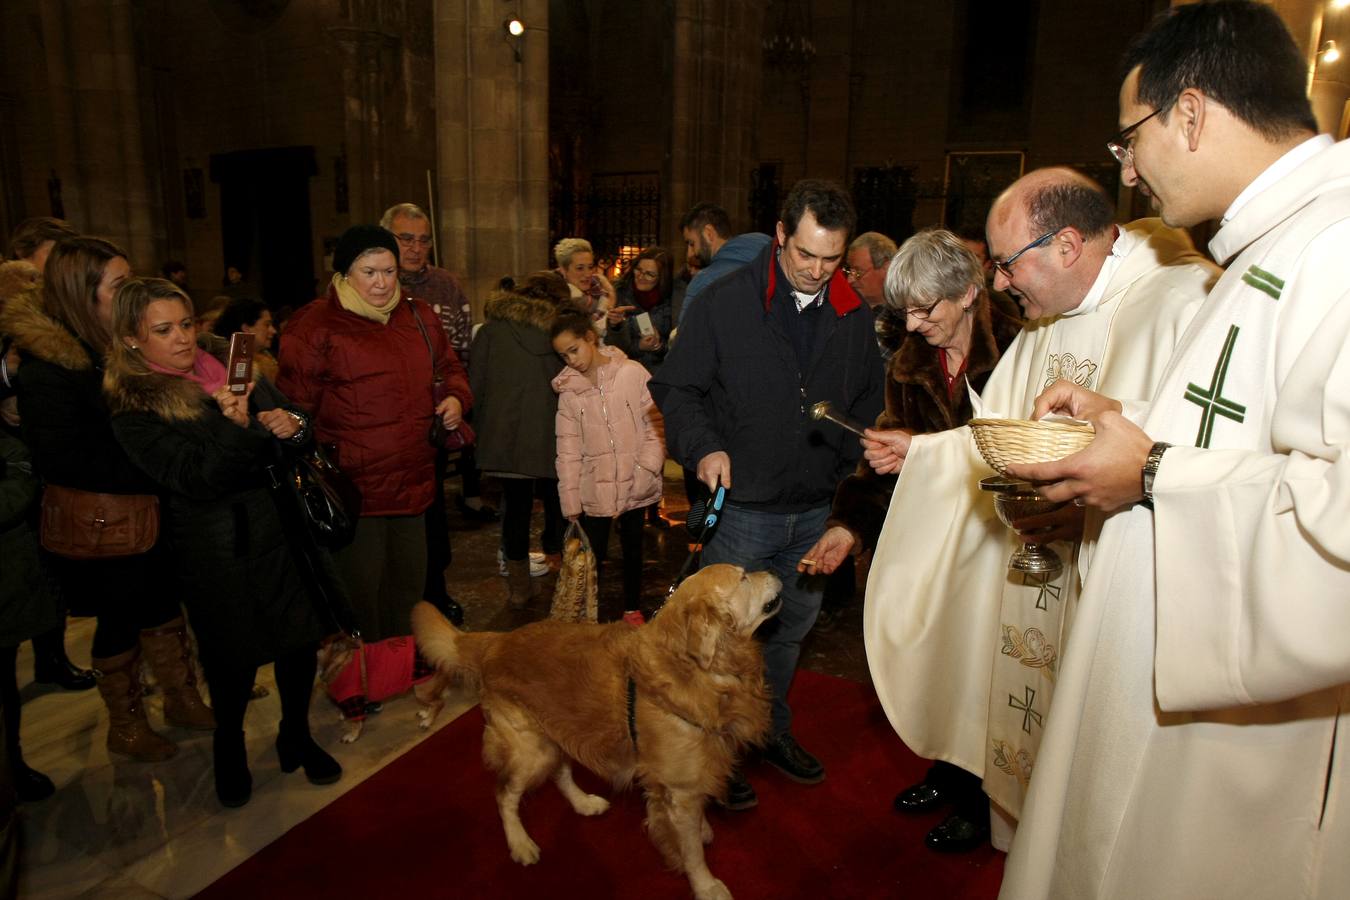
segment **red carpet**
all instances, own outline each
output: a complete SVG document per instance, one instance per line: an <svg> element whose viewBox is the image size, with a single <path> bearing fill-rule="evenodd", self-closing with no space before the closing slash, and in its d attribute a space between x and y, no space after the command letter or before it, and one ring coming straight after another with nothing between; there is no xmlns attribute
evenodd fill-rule
<svg viewBox="0 0 1350 900"><path fill-rule="evenodd" d="M210 886L200 897L419 897L642 897L646 900L683 900L691 895L685 877L667 871L641 828L644 806L637 790L614 796L586 770L576 771L582 788L612 798L613 807L601 817L576 816L550 782L528 797L521 812L524 824L543 852L539 864L523 868L510 860L496 812L493 778L480 759L482 719L476 707ZM746 771L761 798L758 808L734 814L709 806L709 820L717 836L708 851L709 866L737 898L994 898L1001 878L1004 857L990 848L956 857L934 854L922 847L922 837L942 816L903 817L890 810L894 792L920 778L927 767L896 739L869 685L801 671L793 687L794 734L825 763L828 779L817 786L799 786L761 762Z"/></svg>

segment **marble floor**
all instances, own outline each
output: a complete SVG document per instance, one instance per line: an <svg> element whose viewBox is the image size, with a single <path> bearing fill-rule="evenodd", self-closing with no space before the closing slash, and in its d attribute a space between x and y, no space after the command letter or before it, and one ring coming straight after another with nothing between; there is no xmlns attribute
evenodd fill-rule
<svg viewBox="0 0 1350 900"><path fill-rule="evenodd" d="M430 733L416 728L416 704L409 695L385 703L383 711L369 719L359 742L342 745L336 708L317 691L310 716L316 739L344 765L340 782L323 787L310 786L301 773L281 774L272 744L280 710L275 692L250 704L245 730L255 786L251 803L238 810L222 810L215 797L210 764L211 734L162 727L158 696L146 698L152 725L179 744L180 752L166 763L147 764L110 759L104 746L108 719L96 691L68 692L32 683L31 648L25 643L17 662L23 705L22 742L27 763L50 776L59 788L52 799L20 807L24 843L19 896L26 898L187 898L399 756ZM541 596L523 611L507 606L505 580L496 574L497 524L470 521L451 504L449 514L454 561L447 573L448 589L465 607L467 629L506 630L547 615L555 573L540 577ZM807 637L801 665L814 670L857 680L868 680L861 631L862 601L855 599L830 624ZM647 527L644 557L644 605L657 604L689 551L683 524L668 528ZM80 665L87 665L94 621L72 618L67 637L68 653ZM617 617L621 610L617 564L601 580L601 620ZM687 510L677 469L667 471L665 516L682 524ZM475 702L471 695L452 694L432 730L443 727ZM259 683L273 689L270 666L259 671ZM459 482L450 480L452 500Z"/></svg>

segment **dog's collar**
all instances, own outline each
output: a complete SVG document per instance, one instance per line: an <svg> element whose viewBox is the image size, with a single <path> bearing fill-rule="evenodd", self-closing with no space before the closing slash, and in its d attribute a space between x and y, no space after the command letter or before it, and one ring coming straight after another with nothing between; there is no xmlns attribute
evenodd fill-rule
<svg viewBox="0 0 1350 900"><path fill-rule="evenodd" d="M629 734L634 748L636 750L638 742L636 723L636 711L635 707L636 699L636 683L633 677L630 675L627 680L627 722Z"/></svg>

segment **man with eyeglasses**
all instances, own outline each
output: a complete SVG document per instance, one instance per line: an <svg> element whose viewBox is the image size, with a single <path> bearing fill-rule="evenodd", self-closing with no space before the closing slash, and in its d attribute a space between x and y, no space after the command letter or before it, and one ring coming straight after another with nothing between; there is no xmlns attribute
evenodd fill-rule
<svg viewBox="0 0 1350 900"><path fill-rule="evenodd" d="M454 275L443 268L431 265L432 249L431 222L425 211L414 203L400 203L386 209L379 224L394 235L399 248L399 280L410 297L427 305L441 324L458 359L467 371L472 328L472 316L469 302ZM463 613L459 605L446 591L444 574L451 561L450 538L445 518L444 493L440 488L447 475L447 453L443 450L438 453L436 465L436 499L426 513L428 561L425 598L438 604L455 621L461 621ZM466 518L476 521L494 521L497 517L495 509L481 500L481 480L474 457L472 444L460 449L459 469L463 488L455 502Z"/></svg>
<svg viewBox="0 0 1350 900"><path fill-rule="evenodd" d="M1108 514L1091 560L1023 821L1007 865L1003 894L1009 897L1350 897L1350 550L1347 526L1350 461L1350 146L1319 133L1306 93L1308 61L1272 8L1262 3L1218 2L1170 8L1127 52L1120 95L1121 135L1111 142L1125 181L1146 192L1165 220L1182 226L1218 219L1210 250L1228 268L1197 314L1155 392L1146 395L1055 385L1037 400L1037 412L1063 411L1093 421L1098 435L1087 449L1057 462L1017 467L1012 474L1042 482L1046 498L1081 501Z"/></svg>
<svg viewBox="0 0 1350 900"><path fill-rule="evenodd" d="M930 435L869 431L865 455L878 472L901 471L869 576L864 626L869 665L880 698L900 736L919 755L947 761L980 777L992 803L993 843L1006 850L1033 776L1042 727L1054 697L1056 660L1073 638L1068 634L1078 590L1076 566L1084 512L1076 506L1017 522L1017 533L1008 532L995 518L992 494L979 491L978 481L992 472L976 452L967 427ZM1117 227L1112 200L1098 184L1070 169L1054 168L1031 172L1010 186L993 204L985 224L995 272L993 286L1018 300L1029 324L1006 350L981 393L984 416L1028 418L1038 393L1059 379L1130 393L1149 389L1161 378L1166 361L1218 272L1195 251L1187 235L1152 218ZM972 850L990 837L990 816L972 817L957 810L926 841L933 850ZM1051 543L1065 566L1052 577L1008 575L1008 559L1018 542ZM941 772L897 796L897 809L919 812L957 802L959 779L940 777ZM943 527L915 527L931 520L935 510L942 510Z"/></svg>
<svg viewBox="0 0 1350 900"><path fill-rule="evenodd" d="M879 232L866 232L854 239L849 246L844 272L854 290L874 312L885 302L884 285L886 269L897 248L895 242Z"/></svg>
<svg viewBox="0 0 1350 900"><path fill-rule="evenodd" d="M753 261L714 282L685 319L681 334L649 386L665 417L668 451L713 491L720 484L728 489L723 515L703 552L703 564L726 563L773 572L783 581L781 612L761 629L767 680L772 696L771 731L763 758L793 780L810 785L825 779L824 765L794 740L788 696L803 641L818 615L825 578L797 573L797 563L823 532L835 489L857 464L862 452L855 436L810 414L813 405L827 400L841 413L872 422L883 407L883 373L870 314L840 270L856 215L848 193L830 181L802 180L790 191L776 229L777 239ZM723 805L740 810L757 804L755 790L738 773L728 786Z"/></svg>

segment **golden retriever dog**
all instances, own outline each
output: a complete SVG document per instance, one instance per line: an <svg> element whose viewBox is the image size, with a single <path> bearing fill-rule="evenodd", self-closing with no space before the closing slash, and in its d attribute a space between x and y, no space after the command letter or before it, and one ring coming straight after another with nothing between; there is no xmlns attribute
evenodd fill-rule
<svg viewBox="0 0 1350 900"><path fill-rule="evenodd" d="M525 866L538 861L541 852L524 828L518 811L522 795L551 777L577 814L596 815L608 810L608 800L582 791L572 779L571 760L624 788L636 779L645 791L648 834L671 868L685 872L699 900L729 900L731 893L707 868L703 847L713 836L703 811L707 798L720 796L740 751L762 740L769 730L770 699L754 629L780 609L780 581L767 572L748 574L736 566L714 564L687 579L652 621L636 629L624 623L601 625L540 621L507 633L464 633L455 628L431 604L419 603L412 613L414 634L422 654L445 674L463 675L479 687L485 724L483 751L485 765L498 774L497 805L512 858Z"/></svg>

